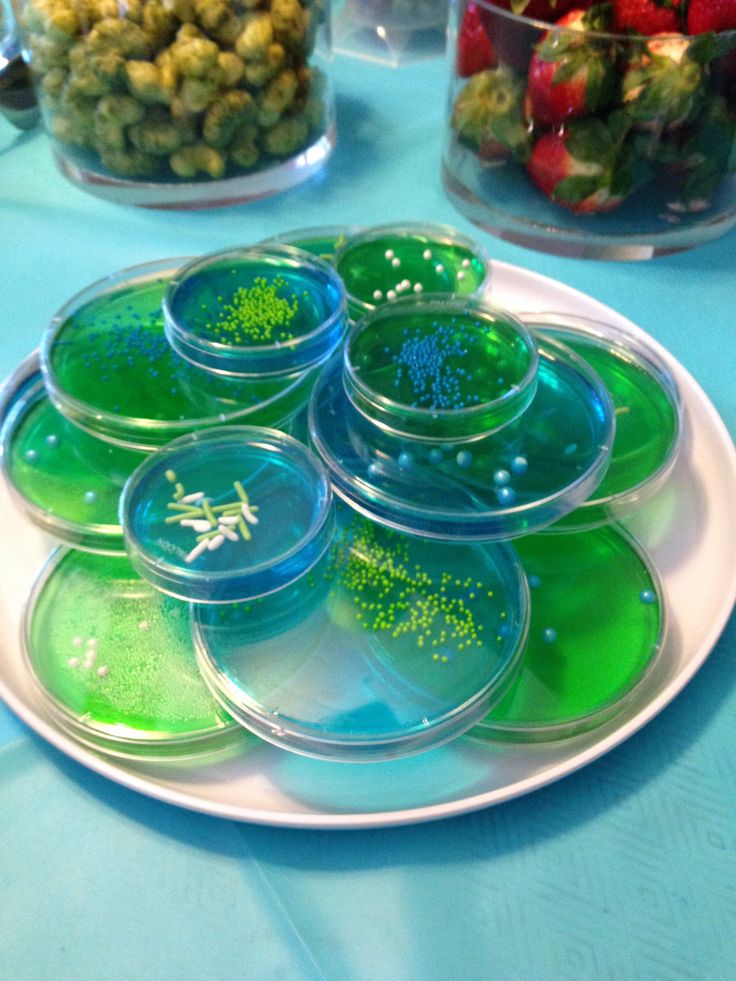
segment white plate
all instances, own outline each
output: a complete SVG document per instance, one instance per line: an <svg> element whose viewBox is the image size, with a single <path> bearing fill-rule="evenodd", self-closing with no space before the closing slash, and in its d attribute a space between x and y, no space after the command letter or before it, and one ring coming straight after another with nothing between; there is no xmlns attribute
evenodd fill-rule
<svg viewBox="0 0 736 981"><path fill-rule="evenodd" d="M724 561L723 543L736 540L736 451L724 426L708 398L681 365L649 338L673 372L684 399L685 443L673 475L654 500L626 523L647 549L661 571L672 621L661 665L622 716L592 732L548 745L489 744L465 738L415 757L387 763L359 764L331 763L297 756L255 739L235 758L196 764L139 762L104 758L70 740L45 713L24 670L18 640L21 614L27 590L49 549L49 542L15 511L5 489L0 490L2 556L0 566L0 693L12 710L48 742L92 770L127 787L175 805L233 819L274 825L313 828L362 828L416 823L475 810L513 798L555 781L607 753L649 721L680 692L705 661L725 625L736 598L736 567ZM606 306L557 282L503 263L494 262L493 299L497 306L526 311L567 311L607 321L640 338L647 335Z"/></svg>

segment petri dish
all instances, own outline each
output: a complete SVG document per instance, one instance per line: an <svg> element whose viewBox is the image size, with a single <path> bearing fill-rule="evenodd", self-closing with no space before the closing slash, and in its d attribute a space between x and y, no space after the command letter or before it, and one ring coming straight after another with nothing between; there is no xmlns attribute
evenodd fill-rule
<svg viewBox="0 0 736 981"><path fill-rule="evenodd" d="M341 505L331 548L309 574L291 586L254 603L192 607L193 635L201 672L223 706L246 728L280 747L304 755L346 762L380 761L425 751L464 733L505 692L514 675L527 630L529 589L513 549L505 544L442 544L408 536L381 527Z"/></svg>
<svg viewBox="0 0 736 981"><path fill-rule="evenodd" d="M414 297L399 300L365 316L350 329L344 350L343 382L348 399L370 422L395 435L444 443L472 440L499 430L521 414L528 407L536 391L538 357L535 342L523 324L510 313L464 299L423 299Z"/></svg>
<svg viewBox="0 0 736 981"><path fill-rule="evenodd" d="M52 554L33 587L23 621L23 648L27 666L54 721L79 741L95 749L118 756L187 757L221 750L240 739L243 729L229 717L213 697L199 674L192 642L187 605L167 597L139 578L125 556L107 556L63 548Z"/></svg>
<svg viewBox="0 0 736 981"><path fill-rule="evenodd" d="M624 517L645 503L660 489L672 470L681 444L682 414L679 392L671 373L656 351L645 341L606 324L566 314L531 314L524 318L536 336L552 338L566 345L587 361L603 381L611 397L616 419L616 431L608 471L592 496L559 522L549 528L550 532L589 528Z"/></svg>
<svg viewBox="0 0 736 981"><path fill-rule="evenodd" d="M333 263L337 252L352 236L359 234L362 230L361 226L343 225L317 226L298 229L270 237L263 244L275 243L293 246L318 256L328 262Z"/></svg>
<svg viewBox="0 0 736 981"><path fill-rule="evenodd" d="M320 461L303 445L285 433L253 427L228 427L197 432L179 439L153 453L133 472L122 493L120 507L126 550L137 572L155 587L178 598L203 603L224 603L256 598L281 589L307 572L320 558L331 540L334 521L330 480Z"/></svg>
<svg viewBox="0 0 736 981"><path fill-rule="evenodd" d="M622 711L655 669L663 647L667 623L665 600L659 574L637 543L622 527L611 523L592 530L528 536L515 543L530 584L531 607L530 626L520 671L506 694L471 734L478 737L524 741L544 741L567 737L594 728Z"/></svg>
<svg viewBox="0 0 736 981"><path fill-rule="evenodd" d="M316 386L309 405L309 425L311 442L327 466L337 495L371 518L397 530L444 540L485 541L512 538L539 530L573 510L595 490L607 468L615 427L613 411L608 393L595 372L573 352L547 338L538 345L537 393L527 409L519 418L496 433L471 443L430 443L399 438L368 422L352 405L342 383L342 366L335 361Z"/></svg>
<svg viewBox="0 0 736 981"><path fill-rule="evenodd" d="M346 287L350 315L356 319L366 313L399 297L411 294L434 294L472 296L481 294L490 280L490 258L478 243L447 226L416 223L378 226L351 237L338 250L333 262Z"/></svg>
<svg viewBox="0 0 736 981"><path fill-rule="evenodd" d="M163 302L165 331L170 344L181 356L200 368L225 375L252 377L290 375L315 365L329 356L342 339L347 323L345 290L341 280L329 264L317 256L286 245L264 244L256 247L217 252L187 264L171 278Z"/></svg>
<svg viewBox="0 0 736 981"><path fill-rule="evenodd" d="M166 259L131 267L98 281L76 295L56 314L41 343L41 363L50 400L69 421L95 435L126 448L151 450L196 429L234 423L278 426L305 404L317 375L315 370L269 379L223 378L195 367L171 349L164 332L162 302L169 281L186 259Z"/></svg>
<svg viewBox="0 0 736 981"><path fill-rule="evenodd" d="M119 498L126 480L143 458L144 454L111 445L84 432L67 421L52 405L46 394L38 355L34 354L26 360L10 378L0 399L0 458L7 485L16 504L35 525L62 542L75 547L102 553L124 553L122 530L118 518Z"/></svg>

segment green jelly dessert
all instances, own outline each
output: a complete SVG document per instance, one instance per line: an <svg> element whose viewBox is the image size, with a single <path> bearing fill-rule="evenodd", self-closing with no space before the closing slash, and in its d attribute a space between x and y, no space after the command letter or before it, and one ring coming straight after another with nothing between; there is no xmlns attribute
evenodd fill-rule
<svg viewBox="0 0 736 981"><path fill-rule="evenodd" d="M157 591L137 576L127 558L63 549L55 553L34 587L23 627L26 658L54 719L75 738L94 748L122 756L189 756L218 749L242 732L215 701L198 672L190 632L188 606Z"/></svg>
<svg viewBox="0 0 736 981"><path fill-rule="evenodd" d="M670 473L676 460L681 438L681 414L679 394L671 373L656 353L641 340L605 325L561 315L550 315L529 325L540 338L551 337L575 351L596 371L609 393L614 407L616 429L608 471L592 496L573 512L551 527L549 531L562 531L574 528L590 528L607 521L622 517L639 507L659 489Z"/></svg>
<svg viewBox="0 0 736 981"><path fill-rule="evenodd" d="M97 282L71 300L55 317L42 346L42 363L50 398L65 416L94 434L130 448L151 449L195 429L238 422L277 426L299 410L308 398L315 375L305 371L277 378L254 379L224 378L196 367L174 352L165 337L162 301L169 282L184 260L165 260L134 267Z"/></svg>
<svg viewBox="0 0 736 981"><path fill-rule="evenodd" d="M664 641L666 614L659 576L633 540L620 526L606 525L595 529L558 535L540 534L519 539L514 543L530 585L531 610L530 627L519 674L506 695L473 731L474 736L522 741L559 739L594 727L622 712L655 666Z"/></svg>
<svg viewBox="0 0 736 981"><path fill-rule="evenodd" d="M3 470L12 494L26 515L40 528L69 545L104 553L124 552L122 532L118 517L119 498L125 482L144 457L142 453L124 449L96 438L68 422L54 407L48 399L38 365L38 358L30 358L9 382L0 432Z"/></svg>

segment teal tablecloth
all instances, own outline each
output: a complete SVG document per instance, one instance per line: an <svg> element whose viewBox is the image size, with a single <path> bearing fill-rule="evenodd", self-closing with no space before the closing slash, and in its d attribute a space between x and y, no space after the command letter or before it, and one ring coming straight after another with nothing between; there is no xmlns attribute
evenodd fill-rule
<svg viewBox="0 0 736 981"><path fill-rule="evenodd" d="M324 832L258 827L184 811L117 786L53 750L0 707L0 977L12 981L129 981L238 978L430 981L462 979L715 979L736 977L736 847L734 754L736 626L733 618L711 656L684 693L637 735L594 764L552 786L494 808L431 824L370 831ZM619 309L665 345L701 383L732 433L736 432L735 346L736 234L696 251L644 264L615 264L556 259L511 246L474 230L445 200L438 174L446 81L442 59L393 70L339 57L335 63L339 137L334 156L321 177L285 195L247 206L193 213L135 210L103 203L66 183L56 172L45 138L38 132L21 135L0 123L0 282L2 301L1 375L33 349L52 313L77 290L111 271L152 258L209 251L304 226L415 220L442 221L478 235L494 256L562 280ZM733 565L736 543L723 541L724 561Z"/></svg>

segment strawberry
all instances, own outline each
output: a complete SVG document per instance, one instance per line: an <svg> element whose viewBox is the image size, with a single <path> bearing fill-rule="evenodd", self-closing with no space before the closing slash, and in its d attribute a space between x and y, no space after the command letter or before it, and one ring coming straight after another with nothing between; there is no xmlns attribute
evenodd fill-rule
<svg viewBox="0 0 736 981"><path fill-rule="evenodd" d="M615 30L623 32L629 31L648 36L659 33L679 33L680 26L679 17L682 0L613 0L613 25Z"/></svg>
<svg viewBox="0 0 736 981"><path fill-rule="evenodd" d="M452 126L463 143L479 153L480 157L485 160L514 156L523 161L529 156L530 135L522 113L523 83L514 73L504 66L474 74L467 82L455 101L452 114Z"/></svg>
<svg viewBox="0 0 736 981"><path fill-rule="evenodd" d="M736 0L690 0L687 18L687 32L692 35L736 29Z"/></svg>
<svg viewBox="0 0 736 981"><path fill-rule="evenodd" d="M649 177L648 167L635 159L624 145L628 125L619 113L609 126L594 118L570 123L558 130L545 133L535 144L527 168L531 179L550 200L576 213L585 214L610 211L619 206L636 186Z"/></svg>
<svg viewBox="0 0 736 981"><path fill-rule="evenodd" d="M466 10L461 23L458 35L456 63L456 69L458 77L468 77L492 66L496 62L492 46L482 22L479 16L477 7L471 0Z"/></svg>
<svg viewBox="0 0 736 981"><path fill-rule="evenodd" d="M615 82L614 61L616 57L609 44L591 40L586 31L594 28L583 10L575 10L556 21L554 31L546 32L536 46L530 62L525 103L525 112L528 118L545 125L556 126L570 119L586 116L603 108L612 100Z"/></svg>
<svg viewBox="0 0 736 981"><path fill-rule="evenodd" d="M625 69L622 81L623 102L628 116L638 124L659 129L680 125L689 118L702 100L704 89L704 75L702 67L689 56L690 41L683 36L665 35L648 39L641 54Z"/></svg>

